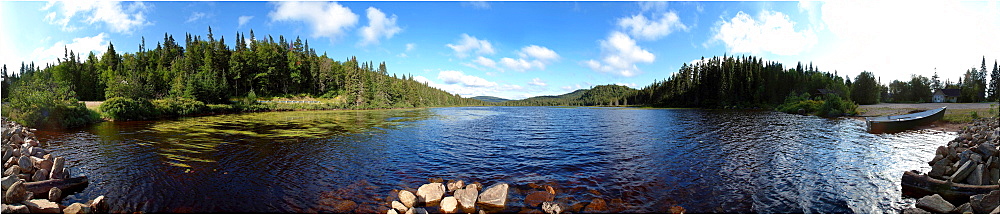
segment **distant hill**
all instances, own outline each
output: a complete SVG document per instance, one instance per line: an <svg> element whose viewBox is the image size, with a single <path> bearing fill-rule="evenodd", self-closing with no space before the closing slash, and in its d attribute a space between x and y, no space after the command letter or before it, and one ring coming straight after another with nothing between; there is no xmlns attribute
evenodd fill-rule
<svg viewBox="0 0 1000 215"><path fill-rule="evenodd" d="M509 101L511 100L507 99L491 96L475 96L477 97L473 97L470 99L474 99L487 102L502 102Z"/></svg>
<svg viewBox="0 0 1000 215"><path fill-rule="evenodd" d="M626 98L635 94L639 91L625 86L615 85L599 85L589 89L582 89L566 94L555 96L540 96L532 97L521 100L514 100L503 103L508 105L535 106L533 105L548 106L576 105L585 106L599 106L606 105L610 106L625 105L629 105Z"/></svg>

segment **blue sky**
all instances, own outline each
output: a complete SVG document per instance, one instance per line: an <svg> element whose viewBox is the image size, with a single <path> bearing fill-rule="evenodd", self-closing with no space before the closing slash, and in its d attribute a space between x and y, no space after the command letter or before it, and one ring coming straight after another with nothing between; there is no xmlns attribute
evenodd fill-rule
<svg viewBox="0 0 1000 215"><path fill-rule="evenodd" d="M53 62L62 55L64 46L79 53L104 53L109 42L114 43L118 52L136 52L143 35L150 50L168 33L182 42L185 32L205 36L210 25L217 38L223 35L231 46L236 32L248 32L252 28L259 39L266 35L307 38L311 47L341 61L353 55L364 61L386 62L390 73L409 74L436 87L468 97L486 95L515 99L541 95L556 95L601 84L618 84L638 88L667 77L682 65L705 57L749 54L781 62L790 67L799 61L812 62L822 70L853 77L865 70L874 72L884 83L896 79L908 79L912 73L930 77L936 70L942 78L955 81L969 68L978 67L984 55L989 68L1000 55L1000 7L997 2L926 1L740 2L115 2L111 1L31 2L4 2L0 5L0 62L16 71L22 61Z"/></svg>

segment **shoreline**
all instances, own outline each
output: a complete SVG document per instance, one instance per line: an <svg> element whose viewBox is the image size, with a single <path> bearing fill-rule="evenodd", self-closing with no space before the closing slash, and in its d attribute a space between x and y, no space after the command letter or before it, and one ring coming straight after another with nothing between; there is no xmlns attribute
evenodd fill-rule
<svg viewBox="0 0 1000 215"><path fill-rule="evenodd" d="M990 110L996 107L997 103L992 102L990 103L916 103L912 104L906 103L882 103L871 105L860 105L858 108L858 116L853 116L849 118L865 121L865 117L885 116L906 114L914 111L927 110L947 106L948 110L946 111L944 119L937 121L929 125L920 126L913 129L918 130L928 129L947 132L958 132L963 128L973 125L972 123L973 119L970 114L974 112L981 118L994 117L995 112L991 113Z"/></svg>

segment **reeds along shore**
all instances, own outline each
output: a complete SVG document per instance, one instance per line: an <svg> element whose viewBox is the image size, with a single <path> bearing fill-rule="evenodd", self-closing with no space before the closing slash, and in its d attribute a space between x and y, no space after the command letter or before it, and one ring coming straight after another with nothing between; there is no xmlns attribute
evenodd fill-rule
<svg viewBox="0 0 1000 215"><path fill-rule="evenodd" d="M72 191L82 190L89 184L86 176L71 177L68 166L63 157L56 156L42 148L43 144L35 137L36 129L28 128L2 117L0 122L3 126L2 130L3 176L2 180L3 198L2 213L88 213L107 212L108 207L104 196L100 196L86 203L75 203L65 206L60 204L61 200Z"/></svg>

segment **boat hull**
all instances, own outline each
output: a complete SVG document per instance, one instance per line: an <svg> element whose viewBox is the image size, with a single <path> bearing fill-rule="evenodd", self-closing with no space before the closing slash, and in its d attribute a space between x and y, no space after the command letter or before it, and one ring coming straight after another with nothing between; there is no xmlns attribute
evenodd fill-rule
<svg viewBox="0 0 1000 215"><path fill-rule="evenodd" d="M926 116L903 120L867 120L868 128L869 133L890 133L899 132L911 129L918 126L927 125L943 118L947 108L941 108L930 111L937 111L937 112Z"/></svg>

